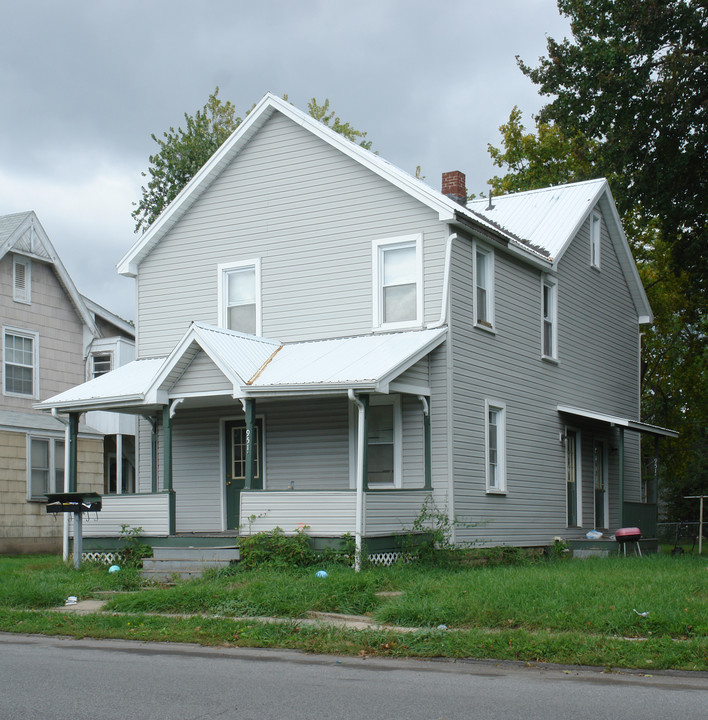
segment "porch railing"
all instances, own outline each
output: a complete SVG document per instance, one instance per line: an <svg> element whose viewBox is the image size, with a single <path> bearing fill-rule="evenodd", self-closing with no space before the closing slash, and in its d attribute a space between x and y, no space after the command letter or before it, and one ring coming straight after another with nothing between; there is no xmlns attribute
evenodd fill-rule
<svg viewBox="0 0 708 720"><path fill-rule="evenodd" d="M169 536L169 492L151 494L138 494L104 495L102 499L102 510L95 514L89 514L83 517L82 532L83 537L116 537L120 534L122 524L129 524L132 528L141 527L143 536L151 537ZM73 536L73 522L69 531Z"/></svg>
<svg viewBox="0 0 708 720"><path fill-rule="evenodd" d="M644 538L656 538L658 517L657 510L657 505L653 503L649 503L629 502L625 501L623 512L623 525L626 527L639 527Z"/></svg>

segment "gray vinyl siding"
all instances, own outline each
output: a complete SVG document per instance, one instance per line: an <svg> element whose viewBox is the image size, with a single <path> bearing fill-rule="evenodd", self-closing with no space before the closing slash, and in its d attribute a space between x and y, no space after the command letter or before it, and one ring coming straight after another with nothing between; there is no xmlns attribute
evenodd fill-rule
<svg viewBox="0 0 708 720"><path fill-rule="evenodd" d="M416 397L405 395L401 397L402 431L402 480L401 487L407 489L422 488L425 482L424 469L424 433L423 410L421 402Z"/></svg>
<svg viewBox="0 0 708 720"><path fill-rule="evenodd" d="M474 326L471 243L464 241L454 244L452 284L454 368L453 422L454 428L455 515L461 520L457 539L498 544L548 544L556 536L581 537L593 526L592 439L606 437L610 449L618 446L617 431L610 433L598 423L579 424L560 416L555 407L560 404L626 417L637 417L638 389L637 359L638 335L637 316L609 238L603 228L601 273L591 268L588 227L586 222L558 264L558 364L541 359L542 277L540 272L495 249L495 333ZM485 476L485 401L504 403L506 410L506 495L487 494ZM582 465L582 528L566 528L565 446L561 438L567 423L581 430ZM626 432L625 500L638 498L637 437ZM617 523L617 454L609 455L610 521Z"/></svg>
<svg viewBox="0 0 708 720"><path fill-rule="evenodd" d="M429 358L425 357L395 379L396 383L406 384L426 387L430 387L430 369Z"/></svg>
<svg viewBox="0 0 708 720"><path fill-rule="evenodd" d="M3 338L0 336L0 409L34 412L32 407L35 402L46 399L85 381L85 368L83 354L83 323L50 265L36 260L31 262L31 305L13 301L13 253L8 253L0 261L0 326L38 333L39 392L36 399L4 395L4 377Z"/></svg>
<svg viewBox="0 0 708 720"><path fill-rule="evenodd" d="M217 393L233 393L233 387L220 370L206 353L200 351L183 374L172 387L170 391L171 396L176 397L183 393L187 394L197 392L206 394Z"/></svg>
<svg viewBox="0 0 708 720"><path fill-rule="evenodd" d="M217 266L221 263L261 259L263 335L284 341L355 335L371 332L373 318L372 241L422 232L424 253L424 313L427 322L439 319L446 230L434 212L277 112L140 265L138 284L138 357L168 354L193 319L218 325Z"/></svg>

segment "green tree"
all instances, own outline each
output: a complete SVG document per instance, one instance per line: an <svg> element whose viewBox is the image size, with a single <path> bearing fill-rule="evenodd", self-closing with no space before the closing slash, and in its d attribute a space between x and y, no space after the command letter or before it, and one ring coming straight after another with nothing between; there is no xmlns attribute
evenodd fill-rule
<svg viewBox="0 0 708 720"><path fill-rule="evenodd" d="M185 129L171 127L160 136L150 135L159 147L158 151L149 157L150 167L142 175L149 178L147 185L141 188L141 198L131 215L136 222L135 231L146 230L207 161L242 122L242 118L236 115L234 106L230 101L225 102L218 98L218 85L202 109L198 110L193 116L185 113ZM367 133L354 129L349 122L344 124L330 107L330 102L327 98L321 106L313 97L307 105L311 116L366 149L370 149L372 142L366 140Z"/></svg>
<svg viewBox="0 0 708 720"><path fill-rule="evenodd" d="M623 214L640 205L644 213L656 218L669 251L672 270L685 273L692 291L704 294L708 288L708 232L706 228L708 201L708 5L705 0L558 0L559 11L570 19L573 39L548 39L547 54L534 69L519 59L520 68L539 88L540 93L554 98L539 113L539 123L552 123L567 139L581 135L593 143L592 160L601 175L615 175L620 180L614 186L618 207ZM695 309L705 310L705 301Z"/></svg>
<svg viewBox="0 0 708 720"><path fill-rule="evenodd" d="M594 178L598 176L591 158L591 145L581 134L568 138L554 125L537 121L535 133L527 132L521 121L521 111L516 105L510 113L509 120L499 128L502 135L502 149L488 143L488 151L496 167L507 169L503 177L496 176L488 180L492 190L499 195Z"/></svg>

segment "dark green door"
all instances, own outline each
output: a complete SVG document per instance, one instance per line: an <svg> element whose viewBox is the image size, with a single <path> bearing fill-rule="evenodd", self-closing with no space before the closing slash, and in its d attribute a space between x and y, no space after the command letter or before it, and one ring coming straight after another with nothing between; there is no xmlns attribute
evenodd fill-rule
<svg viewBox="0 0 708 720"><path fill-rule="evenodd" d="M239 520L240 491L245 488L246 466L246 426L244 421L230 421L225 424L225 471L227 528L232 529L237 528ZM262 422L259 418L256 422L256 430L254 439L255 463L252 489L259 489L263 488L262 473Z"/></svg>

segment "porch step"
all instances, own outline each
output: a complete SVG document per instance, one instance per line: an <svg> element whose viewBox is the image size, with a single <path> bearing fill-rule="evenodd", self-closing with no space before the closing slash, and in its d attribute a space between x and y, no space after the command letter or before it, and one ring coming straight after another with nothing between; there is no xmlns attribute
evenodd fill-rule
<svg viewBox="0 0 708 720"><path fill-rule="evenodd" d="M184 578L192 578L201 577L205 569L225 567L240 559L240 550L234 546L220 546L218 547L154 547L154 557L144 559L141 574L145 579L160 580L169 580L175 577Z"/></svg>

